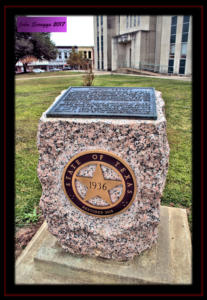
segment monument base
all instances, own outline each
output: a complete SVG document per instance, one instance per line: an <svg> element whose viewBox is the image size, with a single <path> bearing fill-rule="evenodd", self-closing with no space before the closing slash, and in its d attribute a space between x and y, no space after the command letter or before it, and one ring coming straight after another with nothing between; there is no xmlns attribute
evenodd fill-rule
<svg viewBox="0 0 207 300"><path fill-rule="evenodd" d="M57 244L57 239L48 232L46 222L41 227L17 260L16 265L15 283L18 284L133 284L137 285L142 284L192 284L191 273L192 273L191 260L191 240L186 211L185 209L161 206L160 214L159 235L158 242L150 249L145 251L140 255L135 257L132 261L120 262L110 259L94 258L83 256L75 256L67 253Z"/></svg>

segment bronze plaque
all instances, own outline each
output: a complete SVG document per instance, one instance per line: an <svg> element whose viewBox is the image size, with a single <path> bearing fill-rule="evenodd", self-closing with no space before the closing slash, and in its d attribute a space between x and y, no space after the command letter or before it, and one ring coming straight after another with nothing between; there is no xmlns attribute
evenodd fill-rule
<svg viewBox="0 0 207 300"><path fill-rule="evenodd" d="M99 150L89 150L91 151L82 152L72 158L65 167L62 176L62 183L65 194L72 203L74 205L82 211L88 214L98 217L110 217L127 209L132 203L136 194L136 180L133 172L129 165L119 157L110 152Z"/></svg>
<svg viewBox="0 0 207 300"><path fill-rule="evenodd" d="M45 115L49 118L65 118L76 117L87 118L91 117L96 118L118 118L151 119L157 120L156 101L155 90L151 87L146 88L136 87L72 87L68 88L52 106Z"/></svg>

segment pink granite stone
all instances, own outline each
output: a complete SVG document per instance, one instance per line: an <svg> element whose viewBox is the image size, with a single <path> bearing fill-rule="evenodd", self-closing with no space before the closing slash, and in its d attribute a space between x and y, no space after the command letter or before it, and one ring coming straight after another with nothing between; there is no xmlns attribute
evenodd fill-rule
<svg viewBox="0 0 207 300"><path fill-rule="evenodd" d="M64 118L46 118L46 111L39 120L37 142L39 153L38 176L42 186L42 195L40 201L40 206L47 222L49 231L56 237L60 245L67 251L73 254L95 256L123 261L131 259L156 243L158 236L158 226L160 219L160 200L165 184L169 159L169 147L166 132L166 121L164 113L164 102L159 91L156 90L157 120L108 119ZM68 199L63 191L61 179L65 165L75 155L86 150L104 150L115 154L125 161L134 172L137 183L137 193L132 205L125 211L110 217L101 218L86 214L75 207ZM121 193L119 186L111 191L111 197L115 202ZM117 175L109 170L103 168L105 178L117 179ZM93 166L80 171L90 177L94 170ZM86 193L85 187L79 183L78 189L80 194ZM102 199L91 199L93 204L97 203L101 204Z"/></svg>

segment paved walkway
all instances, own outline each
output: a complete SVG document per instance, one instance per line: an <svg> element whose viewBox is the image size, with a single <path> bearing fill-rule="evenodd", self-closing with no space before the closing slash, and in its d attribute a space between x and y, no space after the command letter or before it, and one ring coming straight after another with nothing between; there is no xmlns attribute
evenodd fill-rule
<svg viewBox="0 0 207 300"><path fill-rule="evenodd" d="M174 76L175 75L170 76L164 75L155 75L153 76L141 74L140 75L136 74L132 74L116 73L112 73L110 74L119 75L125 75L130 76L145 77L152 78L167 79L179 80L184 81L192 81L192 78L190 77Z"/></svg>
<svg viewBox="0 0 207 300"><path fill-rule="evenodd" d="M50 78L69 77L79 76L82 74L75 74L71 75L61 75L47 76L43 76L35 77L37 76L33 77L28 77L16 78L16 80L25 80L40 79Z"/></svg>
<svg viewBox="0 0 207 300"><path fill-rule="evenodd" d="M140 75L134 74L116 73L111 72L107 71L93 71L93 72L95 76L100 75L116 75L131 76L144 77L151 78L168 79L179 80L183 81L187 81L191 82L192 80L192 78L191 77L173 76L175 75L170 76L164 75L157 75L153 76L141 74ZM62 75L47 76L33 77L28 77L16 78L16 80L24 80L41 79L48 78L65 77L70 77L79 76L82 74L78 73L80 74ZM83 73L84 75L84 72Z"/></svg>

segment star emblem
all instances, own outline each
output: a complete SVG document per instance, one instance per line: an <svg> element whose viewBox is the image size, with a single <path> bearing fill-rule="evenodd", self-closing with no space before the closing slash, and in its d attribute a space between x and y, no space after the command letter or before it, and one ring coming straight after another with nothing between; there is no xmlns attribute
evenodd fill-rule
<svg viewBox="0 0 207 300"><path fill-rule="evenodd" d="M85 196L83 200L85 202L93 198L98 196L110 205L112 205L113 204L110 197L109 192L113 188L122 184L122 180L115 180L105 179L101 168L101 164L97 164L93 177L76 176L76 180L80 181L81 183L87 187L87 191Z"/></svg>

